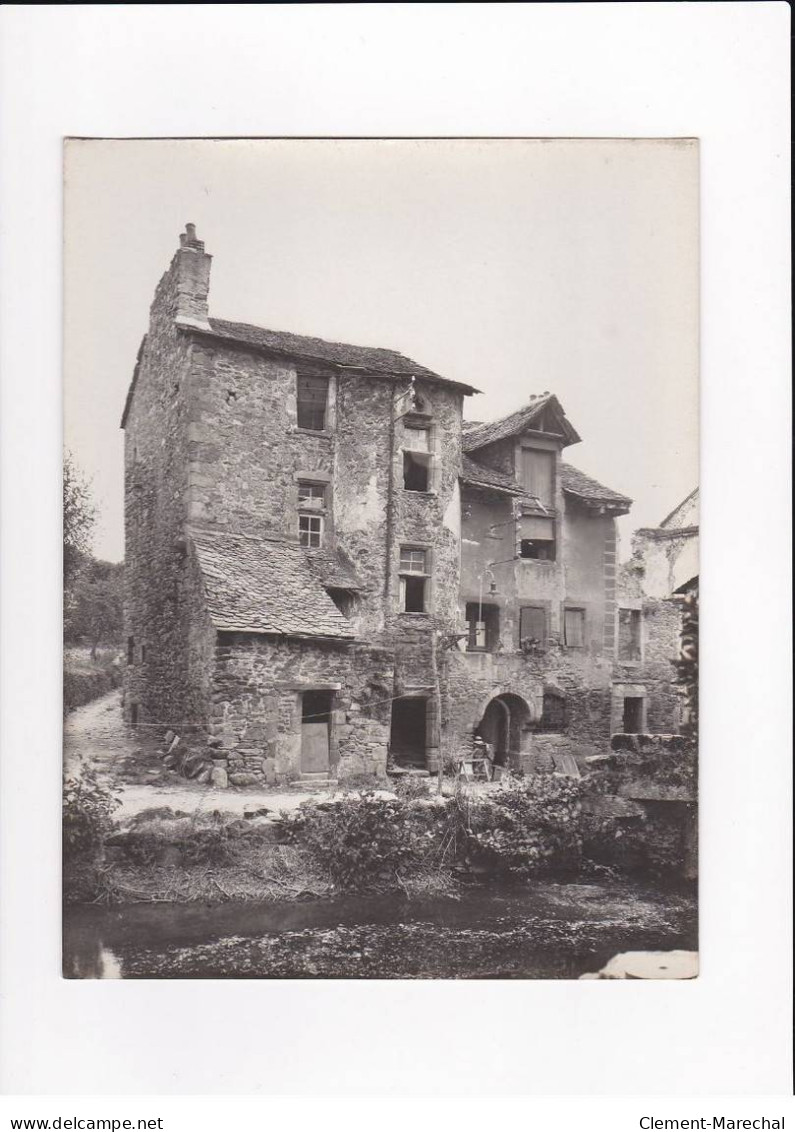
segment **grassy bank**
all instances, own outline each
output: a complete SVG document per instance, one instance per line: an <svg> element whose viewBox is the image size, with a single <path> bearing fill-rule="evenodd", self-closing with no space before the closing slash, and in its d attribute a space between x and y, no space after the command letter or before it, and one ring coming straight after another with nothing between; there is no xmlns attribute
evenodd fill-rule
<svg viewBox="0 0 795 1132"><path fill-rule="evenodd" d="M576 780L546 775L519 780L484 797L461 788L448 798L432 795L414 783L397 795L363 791L332 799L304 802L296 812L276 814L263 810L245 817L219 811L187 814L164 807L145 811L122 823L114 821L115 799L94 781L68 784L64 829L65 897L70 902L111 903L152 902L284 901L326 897L343 893L401 893L406 896L455 895L462 882L488 877L583 876L605 875L599 849L616 833L609 821L595 819L582 806L583 784Z"/></svg>

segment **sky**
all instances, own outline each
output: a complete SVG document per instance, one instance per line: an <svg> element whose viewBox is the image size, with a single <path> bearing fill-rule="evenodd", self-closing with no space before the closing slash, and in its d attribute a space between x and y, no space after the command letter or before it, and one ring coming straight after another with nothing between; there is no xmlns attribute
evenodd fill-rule
<svg viewBox="0 0 795 1132"><path fill-rule="evenodd" d="M554 391L583 441L564 451L564 459L636 502L620 523L622 557L628 556L631 530L658 524L698 483L698 147L693 140L617 140L293 141L292 140L69 140L65 155L64 440L90 484L98 510L93 553L112 562L123 559L123 405L156 284L168 266L186 222L193 222L213 259L209 303L211 316L335 340L398 350L440 374L483 391L465 402L465 418L488 421L517 409L533 394Z"/></svg>

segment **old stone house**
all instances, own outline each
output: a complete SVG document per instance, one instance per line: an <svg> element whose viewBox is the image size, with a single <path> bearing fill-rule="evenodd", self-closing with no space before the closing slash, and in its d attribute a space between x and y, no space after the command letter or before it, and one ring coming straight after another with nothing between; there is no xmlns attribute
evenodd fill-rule
<svg viewBox="0 0 795 1132"><path fill-rule="evenodd" d="M556 397L546 392L499 422L464 423L463 400L477 390L446 378L391 350L350 346L209 317L210 258L191 224L157 288L124 410L127 660L124 712L130 725L154 733L175 729L214 760L214 781L238 784L363 773L381 776L391 766L435 770L441 758L457 756L480 730L505 765L563 770L610 740L617 631L615 521L632 503L562 460L563 450L580 440Z"/></svg>

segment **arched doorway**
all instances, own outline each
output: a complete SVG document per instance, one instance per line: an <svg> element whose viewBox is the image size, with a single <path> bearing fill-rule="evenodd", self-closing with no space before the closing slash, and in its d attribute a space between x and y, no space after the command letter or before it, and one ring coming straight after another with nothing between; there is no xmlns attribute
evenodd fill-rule
<svg viewBox="0 0 795 1132"><path fill-rule="evenodd" d="M519 768L522 762L522 753L526 750L529 743L528 725L531 717L531 712L527 703L519 696L512 693L504 693L493 698L487 705L482 718L475 730L493 748L495 765Z"/></svg>

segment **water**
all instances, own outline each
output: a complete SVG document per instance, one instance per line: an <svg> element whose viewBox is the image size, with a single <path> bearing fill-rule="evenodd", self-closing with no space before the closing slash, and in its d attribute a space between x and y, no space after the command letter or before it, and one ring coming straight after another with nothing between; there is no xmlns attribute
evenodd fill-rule
<svg viewBox="0 0 795 1132"><path fill-rule="evenodd" d="M630 950L696 949L695 901L686 890L663 891L633 883L589 884L534 882L520 886L467 889L459 899L408 900L402 897L347 897L297 903L255 903L139 905L105 908L77 905L65 909L63 971L67 978L569 978L599 969L615 953Z"/></svg>

